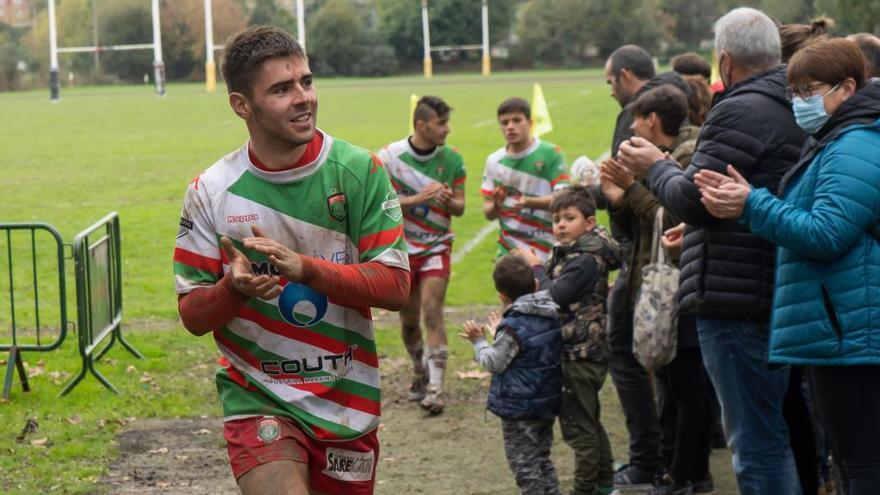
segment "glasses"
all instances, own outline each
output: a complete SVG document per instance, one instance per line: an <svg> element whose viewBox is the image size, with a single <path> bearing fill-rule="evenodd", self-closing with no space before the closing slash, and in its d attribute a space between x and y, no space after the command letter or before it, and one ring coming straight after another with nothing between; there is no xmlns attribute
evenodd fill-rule
<svg viewBox="0 0 880 495"><path fill-rule="evenodd" d="M798 97L802 99L806 99L814 95L817 90L823 86L829 85L828 83L822 82L816 82L808 84L794 87L786 87L786 97L790 102L794 97Z"/></svg>

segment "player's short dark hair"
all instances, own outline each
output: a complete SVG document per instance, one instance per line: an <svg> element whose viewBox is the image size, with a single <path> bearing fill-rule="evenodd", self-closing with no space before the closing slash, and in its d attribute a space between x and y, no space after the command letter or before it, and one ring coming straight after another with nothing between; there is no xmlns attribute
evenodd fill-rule
<svg viewBox="0 0 880 495"><path fill-rule="evenodd" d="M671 59L671 63L673 71L681 75L698 75L703 77L708 81L711 77L711 68L710 64L705 58L694 52L688 52L676 56Z"/></svg>
<svg viewBox="0 0 880 495"><path fill-rule="evenodd" d="M532 268L524 258L516 255L508 254L498 259L493 270L493 277L496 290L508 298L513 301L524 295L532 293L536 290L535 277Z"/></svg>
<svg viewBox="0 0 880 495"><path fill-rule="evenodd" d="M435 96L422 96L417 103L413 115L413 122L423 121L426 122L430 120L433 114L435 114L442 119L447 117L452 110L453 109L440 98Z"/></svg>
<svg viewBox="0 0 880 495"><path fill-rule="evenodd" d="M688 98L680 89L669 84L664 84L641 95L633 102L631 109L634 116L644 118L654 112L660 120L662 132L668 136L676 136L682 124L688 116Z"/></svg>
<svg viewBox="0 0 880 495"><path fill-rule="evenodd" d="M880 38L870 33L859 33L849 36L858 46L862 52L866 60L866 77L868 78L880 76Z"/></svg>
<svg viewBox="0 0 880 495"><path fill-rule="evenodd" d="M656 72L653 60L648 52L643 48L637 45L629 44L617 48L609 57L612 75L618 79L621 69L628 69L634 76L641 80L648 80L654 77Z"/></svg>
<svg viewBox="0 0 880 495"><path fill-rule="evenodd" d="M550 207L550 213L556 213L568 207L573 207L578 210L587 218L595 215L596 209L595 201L588 187L578 185L574 185L554 193Z"/></svg>
<svg viewBox="0 0 880 495"><path fill-rule="evenodd" d="M293 57L305 60L306 56L301 46L290 34L283 30L272 26L251 26L235 34L226 42L223 62L221 68L222 75L226 83L228 92L236 92L249 95L256 77L263 62L269 59L279 57Z"/></svg>
<svg viewBox="0 0 880 495"><path fill-rule="evenodd" d="M529 103L525 99L517 97L512 97L503 101L499 106L497 112L497 116L514 113L521 113L525 115L526 119L531 119L531 108Z"/></svg>

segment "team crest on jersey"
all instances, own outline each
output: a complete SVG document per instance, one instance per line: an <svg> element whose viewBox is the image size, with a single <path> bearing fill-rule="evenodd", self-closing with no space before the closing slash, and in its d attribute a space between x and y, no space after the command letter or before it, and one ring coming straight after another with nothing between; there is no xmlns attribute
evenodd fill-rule
<svg viewBox="0 0 880 495"><path fill-rule="evenodd" d="M330 216L339 221L345 221L347 217L346 197L344 193L336 193L326 198Z"/></svg>
<svg viewBox="0 0 880 495"><path fill-rule="evenodd" d="M445 174L446 169L444 165L440 165L436 167L436 173L441 176Z"/></svg>
<svg viewBox="0 0 880 495"><path fill-rule="evenodd" d="M399 200L395 191L391 189L387 194L381 206L384 213L387 216L395 222L400 221L403 215Z"/></svg>
<svg viewBox="0 0 880 495"><path fill-rule="evenodd" d="M264 418L259 422L258 429L258 437L264 442L271 442L277 439L280 435L280 424L278 420L274 418Z"/></svg>
<svg viewBox="0 0 880 495"><path fill-rule="evenodd" d="M540 173L544 165L544 162L542 161L536 161L534 165L535 169Z"/></svg>

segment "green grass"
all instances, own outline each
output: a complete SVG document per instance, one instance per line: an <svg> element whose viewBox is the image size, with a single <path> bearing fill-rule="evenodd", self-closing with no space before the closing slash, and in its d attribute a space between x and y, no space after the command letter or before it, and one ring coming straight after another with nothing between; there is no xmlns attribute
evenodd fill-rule
<svg viewBox="0 0 880 495"><path fill-rule="evenodd" d="M6 123L0 137L0 149L8 150L1 162L5 184L0 200L0 222L46 221L59 229L66 241L109 211L118 211L121 217L125 313L128 318L174 318L176 309L170 273L170 261L184 189L191 178L247 139L243 123L231 112L222 93L208 95L200 84L173 85L164 99L155 98L149 86L99 87L64 89L60 103L49 103L47 91L0 94L0 122ZM451 143L462 151L469 173L466 214L453 222L460 246L486 224L480 212L479 184L486 156L504 143L493 118L499 101L515 95L531 98L533 82L541 82L556 129L544 137L561 146L570 160L581 154L596 157L608 148L617 105L608 94L600 71L501 74L488 79L477 76L441 76L428 81L421 78L319 80L319 125L331 134L374 150L407 134L409 94L435 94L444 97L453 106ZM494 301L494 294L484 282L490 269L492 235L457 267L449 298L452 304ZM7 281L0 281L0 307L6 304ZM29 278L29 272L21 274L16 280Z"/></svg>
<svg viewBox="0 0 880 495"><path fill-rule="evenodd" d="M58 228L66 242L109 211L118 211L122 222L125 331L133 343L149 360L140 362L117 347L99 367L123 395L112 396L90 376L68 398L57 398L63 383L79 370L74 335L70 335L60 350L49 354L25 354L31 368L43 371L31 379L33 391L27 395L15 388L11 402L0 406L0 492L41 493L55 490L66 493L90 493L115 452L112 439L129 418L219 415L212 377L216 352L210 338L193 339L175 323L176 301L171 274L171 256L184 189L192 177L246 140L244 124L230 112L224 94L206 95L201 84L171 84L166 98L156 98L149 87L105 87L64 89L61 102L50 104L47 91L0 94L0 148L6 151L0 165L5 182L0 197L0 222L47 222ZM454 221L460 247L486 224L480 212L479 184L486 156L503 144L494 117L498 102L510 96L530 97L534 81L542 84L556 130L544 137L561 146L570 160L581 154L596 157L608 148L617 105L609 96L600 71L565 71L499 74L487 80L475 75L440 76L429 81L415 77L319 81L319 126L331 134L373 150L406 135L410 94L436 94L453 106L451 144L462 150L469 173L466 215ZM451 304L493 303L497 300L489 280L495 237L490 236L454 268L448 299ZM19 327L33 327L32 265L27 239L13 238L17 255L14 272ZM43 324L56 325L58 300L51 258L38 259ZM0 236L0 343L8 342L11 322L5 236ZM379 332L379 348L395 357L404 355L396 331ZM466 345L452 338L453 367L463 366L471 357ZM39 431L18 444L14 439L29 418L39 421ZM67 259L68 318L74 320L72 262ZM29 442L44 438L49 442L47 449Z"/></svg>

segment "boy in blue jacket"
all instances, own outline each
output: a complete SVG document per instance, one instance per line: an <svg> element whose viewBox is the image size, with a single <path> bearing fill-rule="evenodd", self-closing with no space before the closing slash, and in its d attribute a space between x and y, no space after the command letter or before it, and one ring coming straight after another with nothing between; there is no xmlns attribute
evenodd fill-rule
<svg viewBox="0 0 880 495"><path fill-rule="evenodd" d="M526 495L560 494L557 475L550 457L553 434L553 423L561 403L562 379L560 364L562 344L556 306L547 291L536 292L538 283L529 264L520 256L506 255L499 259L493 271L495 287L505 308L502 319L493 314L488 325L481 325L471 320L464 323L464 333L459 335L473 343L476 359L485 370L493 374L489 392L487 408L501 418L506 457L521 494ZM495 331L495 338L491 347L485 337L493 327Z"/></svg>

